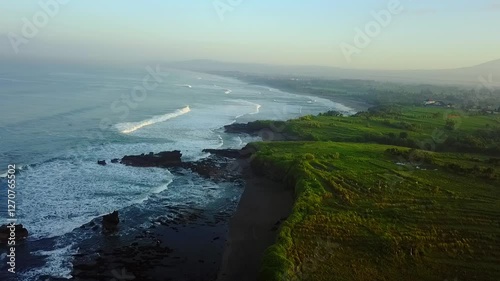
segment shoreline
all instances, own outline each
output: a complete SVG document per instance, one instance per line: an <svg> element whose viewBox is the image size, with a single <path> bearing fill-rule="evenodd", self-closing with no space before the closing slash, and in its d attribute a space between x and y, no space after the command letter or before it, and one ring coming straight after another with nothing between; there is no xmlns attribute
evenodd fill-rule
<svg viewBox="0 0 500 281"><path fill-rule="evenodd" d="M345 97L337 95L336 96L324 95L318 95L316 94L303 92L291 89L287 89L286 87L276 87L276 85L271 85L263 81L257 81L245 80L245 78L240 76L231 75L217 72L215 73L209 71L200 73L207 73L212 75L216 75L229 78L232 78L244 83L276 89L290 94L305 96L315 97L325 99L342 105L350 108L357 112L365 111L369 108L374 106L374 105L362 100L345 98Z"/></svg>
<svg viewBox="0 0 500 281"><path fill-rule="evenodd" d="M167 209L181 215L178 219L171 220L166 217L153 222L152 226L125 236L102 236L97 250L90 245L96 242L86 241L83 245L86 250L80 251L75 257L72 279L98 280L104 276L112 278L115 271L124 268L132 276L140 277L146 280L160 280L166 272L172 280L181 280L187 278L210 281L256 281L259 275L265 251L274 244L281 224L291 213L294 202L294 191L282 183L257 174L251 169L250 158L241 156L243 151L223 150L214 150L210 152L218 157L226 157L228 166L219 168L221 173L230 174L239 171L239 177L242 181L244 189L235 209L230 213L221 214L206 210L188 208L179 211L174 207ZM95 229L100 220L95 220L81 228L88 230ZM98 255L90 259L93 253ZM190 272L193 267L196 271ZM240 156L236 156L237 151Z"/></svg>
<svg viewBox="0 0 500 281"><path fill-rule="evenodd" d="M245 183L244 190L237 207L229 222L229 229L217 281L231 281L235 280L246 281L256 281L261 267L262 259L267 248L274 244L279 227L284 220L290 215L294 203L293 190L287 188L281 183L273 181L263 176L256 175L252 170L247 160L237 160L242 170L242 177Z"/></svg>
<svg viewBox="0 0 500 281"><path fill-rule="evenodd" d="M235 211L224 219L229 220L226 224L213 223L213 214L203 214L200 219L186 220L183 226L178 226L171 222L155 221L152 227L135 232L136 237L121 237L121 234L109 237L101 237L100 246L97 252L101 256L98 263L88 260L80 253L74 255L72 279L85 278L89 280L96 280L103 276L112 278L115 270L130 269L130 273L136 276L144 274L153 281L161 277L161 262L169 270L175 266L180 266L184 272L188 272L188 268L193 267L203 268L204 275L186 274L205 280L256 280L261 268L261 260L267 248L275 243L277 232L281 224L290 214L294 203L293 190L285 188L282 183L278 183L253 173L248 161L240 159L236 160L242 169L241 178L244 182L245 187ZM189 244L186 237L196 237L196 232L203 232L210 233L210 237L199 238L200 242ZM92 222L81 226L82 231L95 232L94 228L99 222L95 218ZM210 175L212 171L197 168L196 173ZM170 242L173 240L182 241L183 247L177 247ZM172 271L168 273L174 278L183 276ZM150 266L144 266L143 262L149 259L153 262ZM90 246L94 244L84 240L83 245ZM221 170L221 174L228 175L228 171ZM334 102L350 107L347 103ZM301 95L310 95L305 93L295 93ZM229 230L223 235L225 227ZM196 250L203 250L203 255ZM125 221L131 218L125 217ZM187 253L182 250L188 249Z"/></svg>
<svg viewBox="0 0 500 281"><path fill-rule="evenodd" d="M129 280L189 280L212 281L216 278L220 265L220 261L224 248L224 240L227 236L227 224L230 214L226 213L222 214L216 212L188 207L171 207L166 209L178 215L174 220L166 217L156 219L150 227L135 230L127 234L119 234L103 236L84 242L78 254L74 257L72 275L71 280L110 280L124 275L129 276Z"/></svg>
<svg viewBox="0 0 500 281"><path fill-rule="evenodd" d="M354 111L359 112L368 110L368 109L374 105L369 104L369 103L357 100L351 99L346 99L335 97L330 98L322 97L318 96L318 97L327 99L333 102L335 102L345 106L353 109Z"/></svg>
<svg viewBox="0 0 500 281"><path fill-rule="evenodd" d="M152 199L146 210L144 201L138 208L120 212L120 219L115 228L105 231L106 226L102 217L97 218L77 229L82 234L93 234L78 243L79 250L77 254L73 255L71 280L112 280L125 271L130 278L134 277L138 280L189 280L212 281L216 279L221 266L222 258L228 233L228 223L238 203L234 196L240 197L243 191L242 176L229 166L234 162L231 158L222 156L234 156L236 150L211 151L212 155L202 160L191 162L182 162L180 151L167 151L156 154L129 155L122 158L120 164L138 167L151 167L168 168L176 177L179 185L195 182L201 184L198 188L209 190L217 189L223 191L227 189L232 191L205 206L199 206L190 201L174 205L162 205L169 202L160 198Z"/></svg>

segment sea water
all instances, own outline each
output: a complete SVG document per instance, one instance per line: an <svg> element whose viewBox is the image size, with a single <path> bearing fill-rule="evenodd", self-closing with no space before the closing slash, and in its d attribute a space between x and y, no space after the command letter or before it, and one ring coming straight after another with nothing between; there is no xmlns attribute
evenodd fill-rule
<svg viewBox="0 0 500 281"><path fill-rule="evenodd" d="M208 156L201 151L206 148L241 148L249 142L257 139L249 136L226 134L222 129L224 125L261 119L284 120L308 114L315 114L329 110L336 110L351 114L353 110L337 103L319 98L293 94L262 86L252 85L230 78L206 74L162 68L156 65L137 67L110 68L69 65L44 65L22 64L0 66L0 183L1 187L0 202L6 202L6 174L8 164L15 164L19 171L17 175L16 217L29 231L29 247L23 249L25 255L29 255L19 270L25 280L34 280L43 275L66 278L70 277L71 269L70 257L77 251L78 239L77 228L97 217L115 210L130 216L149 210L144 216L153 216L161 209L155 209L155 204L183 204L188 201L197 208L205 208L218 199L227 197L237 201L239 193L229 187L210 183L194 176L180 179L165 169L128 167L120 164L111 164L109 160L129 155L180 149L184 160L193 161ZM0 210L2 221L7 219L6 204ZM108 166L98 166L96 160L107 160ZM6 258L3 251L0 256L3 270ZM214 185L214 189L198 188L202 185Z"/></svg>

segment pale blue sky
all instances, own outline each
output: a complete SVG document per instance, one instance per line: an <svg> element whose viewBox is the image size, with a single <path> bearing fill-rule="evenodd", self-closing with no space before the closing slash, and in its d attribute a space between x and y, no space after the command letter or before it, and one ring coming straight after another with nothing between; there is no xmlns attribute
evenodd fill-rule
<svg viewBox="0 0 500 281"><path fill-rule="evenodd" d="M58 11L36 35L18 46L19 54L14 52L9 34L23 35L23 17L33 22L33 15L43 10L38 3L58 0L26 0L22 1L0 0L0 58L77 60L108 62L135 62L157 60L211 59L227 61L303 65L323 65L353 68L392 69L450 68L473 65L500 58L500 0L400 0L404 12L393 16L389 25L382 28L379 34L372 39L371 43L352 56L350 62L346 59L339 46L343 42L354 46L355 28L362 28L373 19L370 12L385 9L391 0L242 0L223 15L222 21L214 7L213 3L235 3L239 0L63 0L69 3L60 6Z"/></svg>

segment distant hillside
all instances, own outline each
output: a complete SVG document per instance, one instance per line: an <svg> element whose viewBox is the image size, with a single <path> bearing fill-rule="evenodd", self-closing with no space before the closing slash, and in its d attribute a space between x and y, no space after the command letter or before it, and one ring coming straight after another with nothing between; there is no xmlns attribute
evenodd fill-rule
<svg viewBox="0 0 500 281"><path fill-rule="evenodd" d="M442 84L463 85L474 87L480 86L485 87L500 88L500 59L474 66L455 69L431 70L360 70L318 66L292 66L237 63L231 63L208 60L199 60L185 61L169 63L171 67L204 72L211 71L236 71L255 74L308 76L323 78L338 79L365 79L383 81L414 83Z"/></svg>

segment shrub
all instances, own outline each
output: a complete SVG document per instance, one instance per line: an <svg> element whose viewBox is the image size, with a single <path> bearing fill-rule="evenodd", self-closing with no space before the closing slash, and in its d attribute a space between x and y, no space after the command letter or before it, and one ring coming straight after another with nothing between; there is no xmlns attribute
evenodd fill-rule
<svg viewBox="0 0 500 281"><path fill-rule="evenodd" d="M455 121L451 119L447 119L446 121L445 128L446 129L451 131L456 129L456 121Z"/></svg>
<svg viewBox="0 0 500 281"><path fill-rule="evenodd" d="M307 116L303 116L299 118L299 120L304 121L310 121L314 118L313 117L312 115L305 115Z"/></svg>
<svg viewBox="0 0 500 281"><path fill-rule="evenodd" d="M413 163L423 163L432 164L433 162L433 158L431 154L422 150L410 149L407 153L407 160L408 160Z"/></svg>
<svg viewBox="0 0 500 281"><path fill-rule="evenodd" d="M487 160L487 163L495 165L500 165L500 158L491 158Z"/></svg>
<svg viewBox="0 0 500 281"><path fill-rule="evenodd" d="M303 159L308 161L312 161L316 158L315 157L314 155L310 153L307 153L303 155Z"/></svg>
<svg viewBox="0 0 500 281"><path fill-rule="evenodd" d="M490 167L491 168L487 168L483 170L481 170L481 172L483 177L489 179L494 179L496 178L495 171L494 169Z"/></svg>
<svg viewBox="0 0 500 281"><path fill-rule="evenodd" d="M416 125L412 123L406 122L402 121L404 122L399 122L396 127L402 129L403 129L411 131L415 131L417 130L417 126Z"/></svg>
<svg viewBox="0 0 500 281"><path fill-rule="evenodd" d="M404 152L396 148L389 148L388 150L387 148L385 152L391 155L398 156L400 156L404 154Z"/></svg>
<svg viewBox="0 0 500 281"><path fill-rule="evenodd" d="M331 110L329 111L328 111L324 113L320 113L319 116L325 116L342 117L343 115L343 114L337 111L333 111Z"/></svg>
<svg viewBox="0 0 500 281"><path fill-rule="evenodd" d="M382 106L377 106L369 108L368 111L372 116L386 116L401 115L401 108L397 106L391 105L380 105Z"/></svg>

